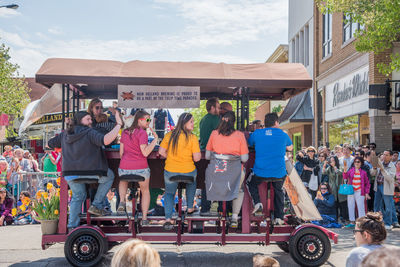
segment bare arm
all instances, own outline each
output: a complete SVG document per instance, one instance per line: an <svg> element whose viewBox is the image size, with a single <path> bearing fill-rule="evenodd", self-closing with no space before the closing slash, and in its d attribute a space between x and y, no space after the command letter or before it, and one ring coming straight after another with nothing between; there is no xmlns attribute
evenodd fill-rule
<svg viewBox="0 0 400 267"><path fill-rule="evenodd" d="M293 149L293 145L289 145L291 146L287 146L286 149L288 151L292 151Z"/></svg>
<svg viewBox="0 0 400 267"><path fill-rule="evenodd" d="M160 146L159 149L159 151L158 151L160 155L164 157L165 158L167 158L167 150L164 148Z"/></svg>
<svg viewBox="0 0 400 267"><path fill-rule="evenodd" d="M196 162L200 161L201 157L201 152L196 152L198 153L193 153L193 158L194 162Z"/></svg>
<svg viewBox="0 0 400 267"><path fill-rule="evenodd" d="M52 163L56 165L57 163L53 156L51 155L53 154L48 154L49 158L50 159Z"/></svg>
<svg viewBox="0 0 400 267"><path fill-rule="evenodd" d="M120 128L121 130L122 125L122 121L120 115L120 114L117 110L115 116L117 124L115 126L111 131L104 136L104 145L108 145L112 143L118 135Z"/></svg>
<svg viewBox="0 0 400 267"><path fill-rule="evenodd" d="M120 158L121 160L124 152L124 144L122 143L120 143L120 148L119 152L120 156Z"/></svg>
<svg viewBox="0 0 400 267"><path fill-rule="evenodd" d="M153 141L149 144L144 144L140 145L141 153L142 151L143 156L147 157L154 149L154 148L156 145L157 144L158 136L155 131L151 128L149 128L152 133L154 137Z"/></svg>

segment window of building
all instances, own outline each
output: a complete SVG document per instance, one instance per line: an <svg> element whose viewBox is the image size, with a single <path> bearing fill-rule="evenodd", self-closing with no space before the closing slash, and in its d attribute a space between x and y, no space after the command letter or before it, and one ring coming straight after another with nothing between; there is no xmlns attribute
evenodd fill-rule
<svg viewBox="0 0 400 267"><path fill-rule="evenodd" d="M293 38L291 44L291 63L294 63L295 62L295 58L296 52L295 54L296 46L295 38Z"/></svg>
<svg viewBox="0 0 400 267"><path fill-rule="evenodd" d="M307 25L305 26L304 35L305 42L304 45L305 46L304 53L304 65L307 66L309 65L309 26Z"/></svg>
<svg viewBox="0 0 400 267"><path fill-rule="evenodd" d="M322 54L323 58L324 58L332 53L332 14L323 14L323 35Z"/></svg>
<svg viewBox="0 0 400 267"><path fill-rule="evenodd" d="M302 28L290 42L290 53L289 55L291 64L292 63L301 63L305 66L309 66L309 51L310 47L309 40L309 25L307 25Z"/></svg>
<svg viewBox="0 0 400 267"><path fill-rule="evenodd" d="M296 58L295 62L298 63L300 62L299 53L299 48L300 50L299 43L299 35L296 35L296 45L295 60Z"/></svg>
<svg viewBox="0 0 400 267"><path fill-rule="evenodd" d="M302 30L300 31L299 44L299 62L303 64L304 66L304 31Z"/></svg>
<svg viewBox="0 0 400 267"><path fill-rule="evenodd" d="M347 16L343 16L343 43L353 38L357 30L363 29L363 27L358 23L353 22L351 17L348 14Z"/></svg>

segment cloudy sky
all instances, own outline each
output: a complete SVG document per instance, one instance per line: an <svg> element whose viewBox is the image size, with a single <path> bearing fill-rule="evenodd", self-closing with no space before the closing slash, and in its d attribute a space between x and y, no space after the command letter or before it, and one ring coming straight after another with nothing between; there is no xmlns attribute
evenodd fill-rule
<svg viewBox="0 0 400 267"><path fill-rule="evenodd" d="M20 6L17 10L0 8L0 41L10 47L11 60L20 65L20 73L28 77L32 77L47 58L56 57L119 60L124 62L134 60L202 61L236 63L264 62L280 44L287 44L288 0L116 0L112 1L98 0L73 0L65 1L43 0L28 1L16 0L0 0L0 5L16 3Z"/></svg>

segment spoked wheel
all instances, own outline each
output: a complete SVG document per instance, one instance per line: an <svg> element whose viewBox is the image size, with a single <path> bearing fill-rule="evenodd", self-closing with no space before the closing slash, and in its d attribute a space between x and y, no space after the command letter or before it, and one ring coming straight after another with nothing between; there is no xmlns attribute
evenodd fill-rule
<svg viewBox="0 0 400 267"><path fill-rule="evenodd" d="M295 262L302 266L319 266L325 263L328 259L330 255L331 251L331 246L329 238L320 230L316 228L309 227L299 230L295 235L290 238L289 245L289 251L291 255Z"/></svg>
<svg viewBox="0 0 400 267"><path fill-rule="evenodd" d="M103 256L108 250L108 245L107 240L96 231L92 229L88 228L82 228L74 231L68 236L64 246L64 250L65 256L70 264L74 266L85 267L95 266L97 264L101 261Z"/></svg>
<svg viewBox="0 0 400 267"><path fill-rule="evenodd" d="M289 253L289 243L287 242L278 242L276 243L278 247L282 250L287 253Z"/></svg>

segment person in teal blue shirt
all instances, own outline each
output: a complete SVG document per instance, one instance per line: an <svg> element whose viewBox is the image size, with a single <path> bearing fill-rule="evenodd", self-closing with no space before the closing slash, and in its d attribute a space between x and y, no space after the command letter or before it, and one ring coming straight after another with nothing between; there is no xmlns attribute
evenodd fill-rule
<svg viewBox="0 0 400 267"><path fill-rule="evenodd" d="M273 183L275 195L274 200L274 216L276 224L283 224L284 193L282 187L287 173L285 163L285 155L286 151L291 151L293 148L292 142L290 138L283 130L279 129L278 113L270 113L265 116L265 129L258 129L249 137L248 142L249 146L254 146L256 154L255 159L255 163L253 167L253 173L247 181L248 188L253 200L254 208L253 213L259 212L263 209L258 190L258 185L264 181L272 178L279 179Z"/></svg>

